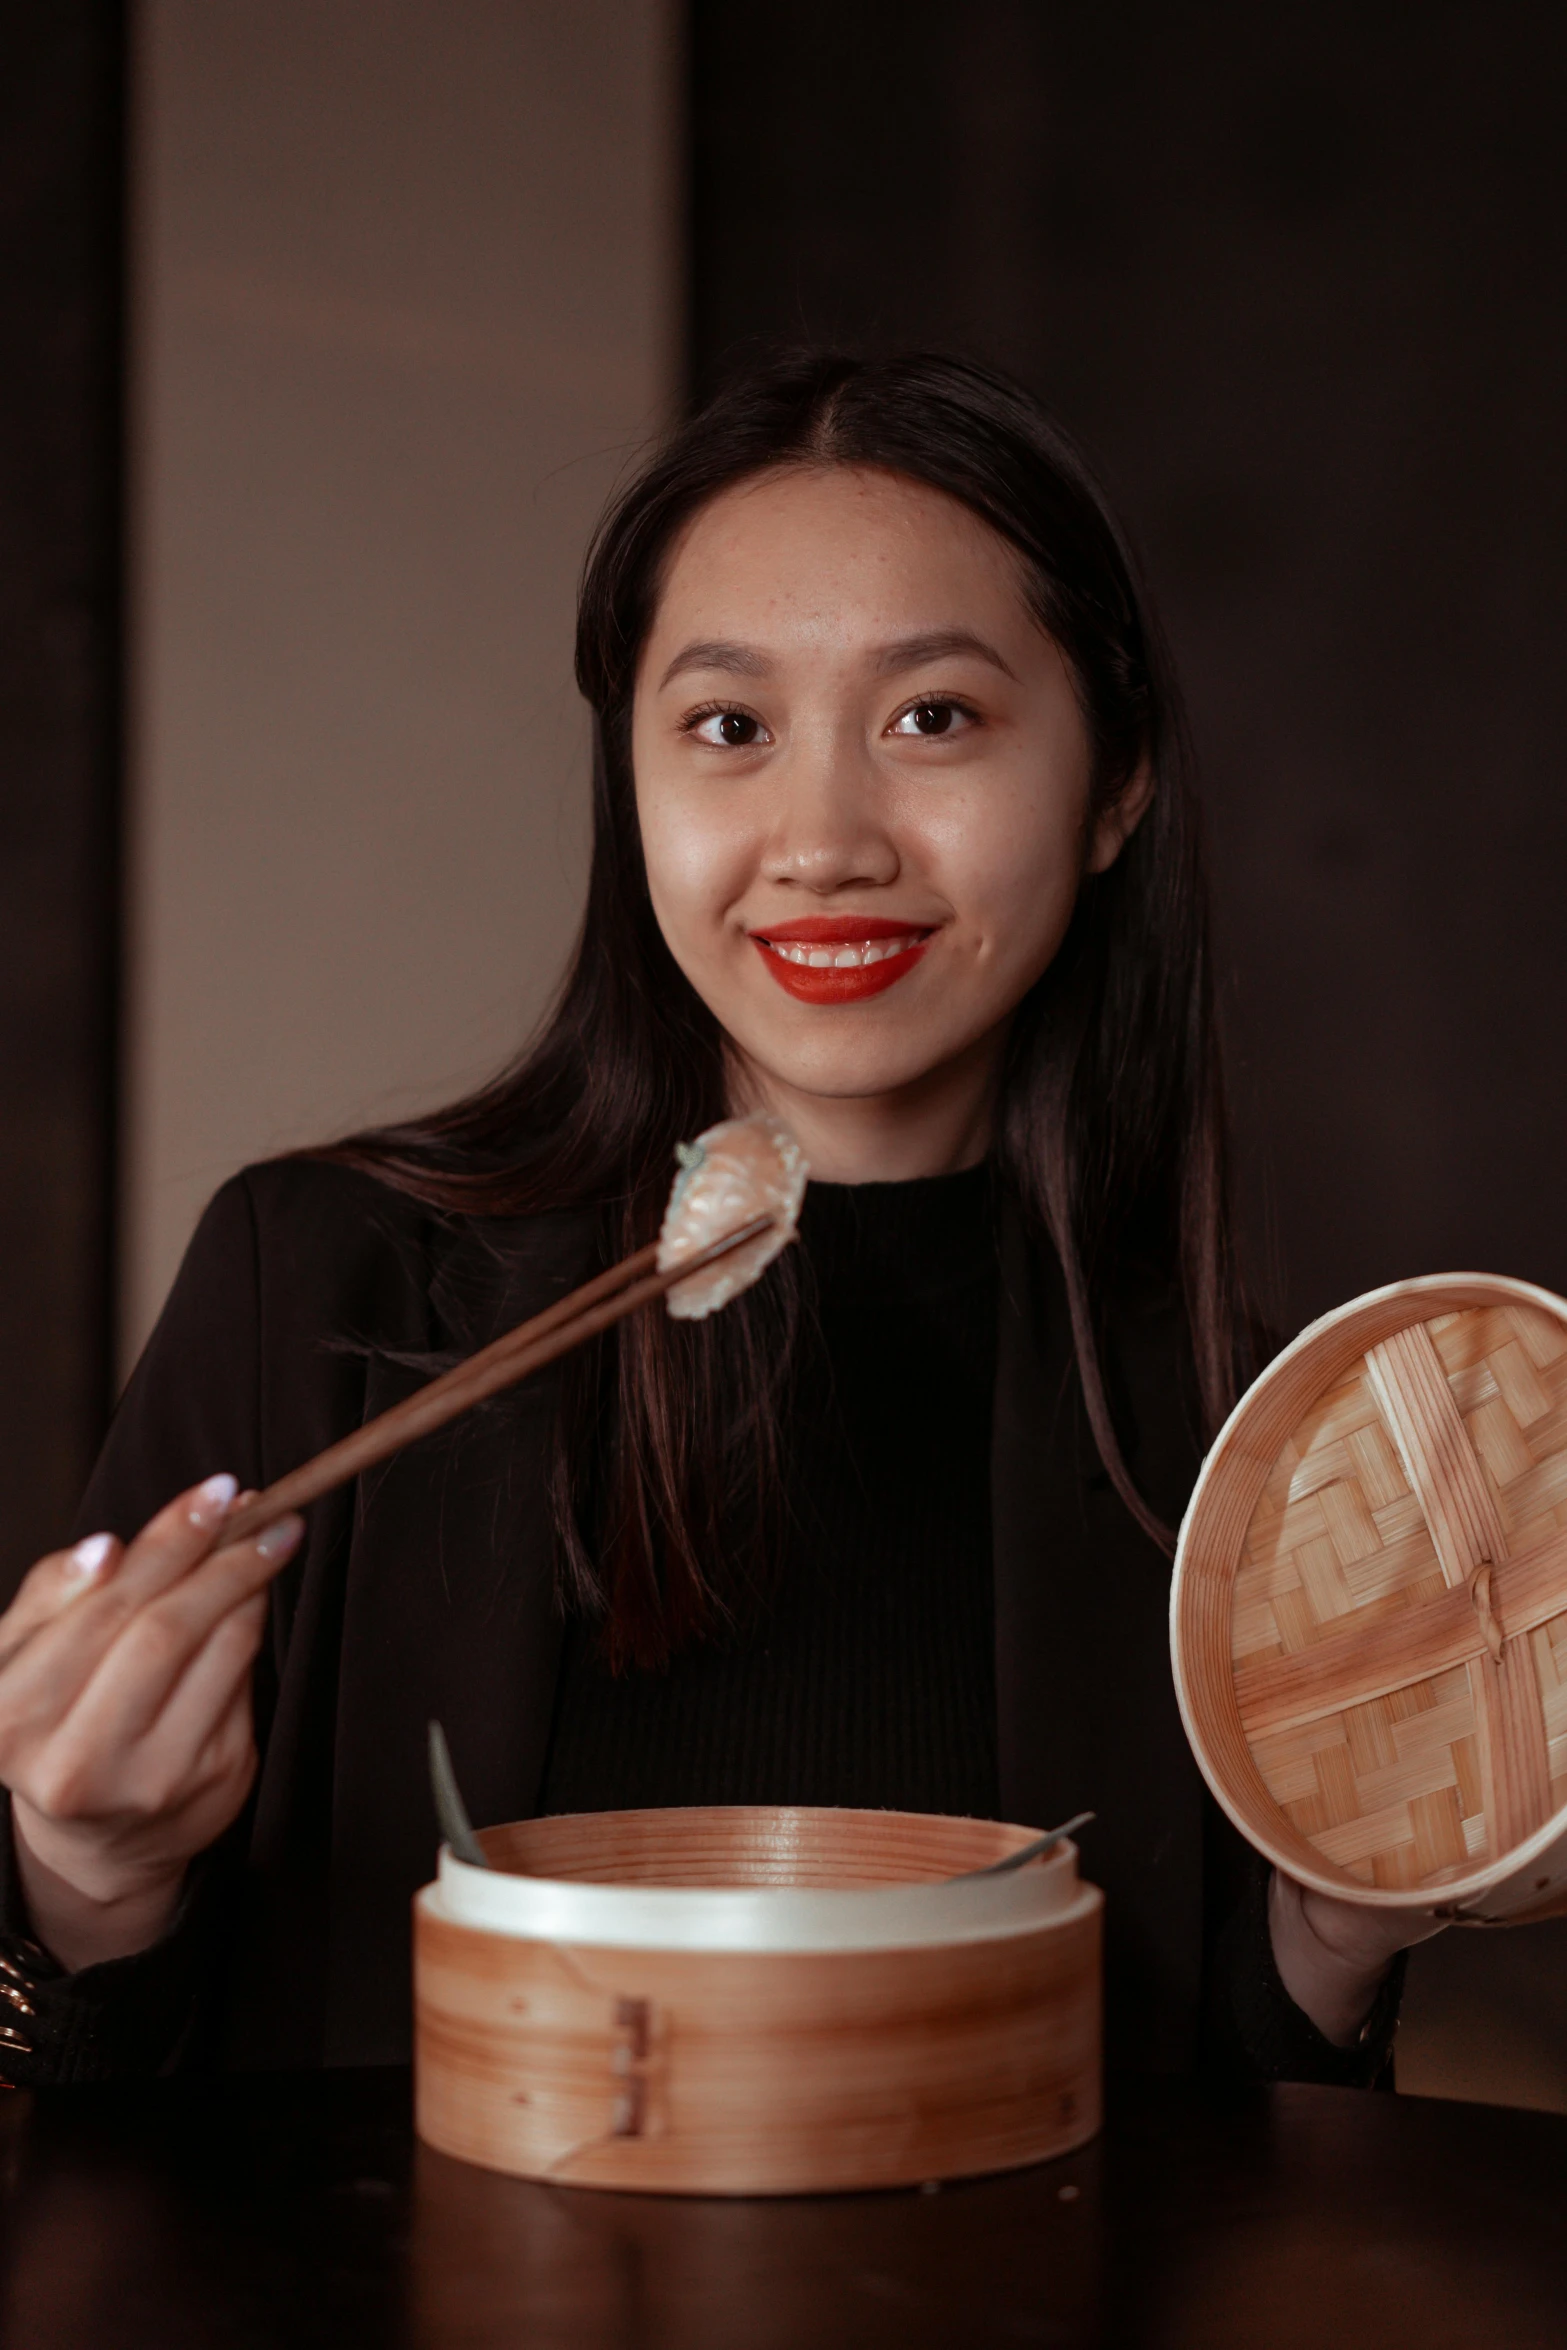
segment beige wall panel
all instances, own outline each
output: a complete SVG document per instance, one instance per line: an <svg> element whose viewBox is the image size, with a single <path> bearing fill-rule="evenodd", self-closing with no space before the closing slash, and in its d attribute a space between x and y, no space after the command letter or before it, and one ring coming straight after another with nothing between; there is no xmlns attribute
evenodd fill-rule
<svg viewBox="0 0 1567 2350"><path fill-rule="evenodd" d="M145 0L137 36L133 640L123 1326L127 1363L142 1343L205 1198L245 1160L451 1094L508 1055L546 1000L577 920L587 828L586 733L570 673L571 598L585 539L608 489L670 407L679 347L678 69L672 0Z"/></svg>

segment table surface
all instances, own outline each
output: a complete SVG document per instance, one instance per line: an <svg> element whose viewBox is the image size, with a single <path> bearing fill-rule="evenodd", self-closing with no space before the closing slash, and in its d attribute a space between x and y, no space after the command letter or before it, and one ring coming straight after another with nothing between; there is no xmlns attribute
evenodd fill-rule
<svg viewBox="0 0 1567 2350"><path fill-rule="evenodd" d="M330 2343L375 2350L490 2350L490 2344L580 2350L803 2350L1040 2344L1424 2350L1560 2350L1567 2337L1567 2117L1348 2091L1287 2087L1216 2098L1176 2087L1125 2094L1095 2146L1027 2172L924 2191L762 2202L652 2198L528 2184L465 2167L413 2141L406 2075L364 2072L0 2097L0 2341L36 2350L308 2350Z"/></svg>

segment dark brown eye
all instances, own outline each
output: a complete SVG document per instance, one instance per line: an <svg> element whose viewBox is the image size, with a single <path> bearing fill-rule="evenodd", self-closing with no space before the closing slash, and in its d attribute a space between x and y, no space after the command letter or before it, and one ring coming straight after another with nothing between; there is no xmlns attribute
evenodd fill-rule
<svg viewBox="0 0 1567 2350"><path fill-rule="evenodd" d="M684 730L709 747L740 748L752 747L766 733L759 719L740 710L711 708L694 714L683 722Z"/></svg>
<svg viewBox="0 0 1567 2350"><path fill-rule="evenodd" d="M952 733L965 714L961 705L949 699L933 699L910 706L895 722L890 731L905 738L919 736L927 739L944 737Z"/></svg>

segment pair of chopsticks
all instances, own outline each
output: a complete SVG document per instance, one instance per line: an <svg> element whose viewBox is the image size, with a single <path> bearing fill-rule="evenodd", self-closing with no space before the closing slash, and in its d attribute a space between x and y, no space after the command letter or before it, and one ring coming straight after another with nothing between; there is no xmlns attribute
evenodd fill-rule
<svg viewBox="0 0 1567 2350"><path fill-rule="evenodd" d="M658 1246L654 1242L588 1282L258 1493L226 1519L217 1548L228 1548L259 1533L287 1512L297 1511L568 1352L767 1231L775 1219L763 1214L663 1272L657 1269Z"/></svg>

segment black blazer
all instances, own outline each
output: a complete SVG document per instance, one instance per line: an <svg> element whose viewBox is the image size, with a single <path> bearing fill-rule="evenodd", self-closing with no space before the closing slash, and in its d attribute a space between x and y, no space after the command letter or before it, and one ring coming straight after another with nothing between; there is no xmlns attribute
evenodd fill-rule
<svg viewBox="0 0 1567 2350"><path fill-rule="evenodd" d="M194 1872L177 1927L153 1952L67 1978L30 1944L5 1834L0 1852L0 1927L33 1987L32 2047L0 2058L18 2079L96 2076L210 2061L245 2067L406 2061L410 2035L410 1897L432 1874L437 1838L425 1768L426 1722L443 1721L472 1816L484 1823L529 1815L542 1781L561 1641L543 1471L557 1388L548 1372L312 1508L302 1548L273 1585L269 1633L256 1678L261 1772L245 1817ZM1246 1851L1207 1799L1178 1721L1167 1650L1168 1565L1109 1486L1085 1429L1058 1266L1031 1253L1016 1217L1005 1221L993 1475L999 1749L1003 1814L1033 1825L1094 1809L1082 1846L1084 1870L1107 1891L1109 2053L1138 2068L1184 2072L1196 2065L1204 2026L1248 2069L1339 2079L1370 2078L1372 2050L1351 2060L1319 2038L1277 1984ZM175 1492L222 1468L259 1488L420 1384L432 1357L466 1353L562 1294L591 1271L591 1218L568 1213L508 1222L443 1218L355 1172L293 1160L253 1168L223 1187L202 1219L162 1318L120 1405L78 1521L128 1538ZM1183 1323L1175 1300L1128 1286L1109 1320L1108 1372L1134 1475L1161 1515L1177 1519L1198 1465Z"/></svg>

